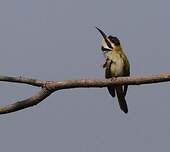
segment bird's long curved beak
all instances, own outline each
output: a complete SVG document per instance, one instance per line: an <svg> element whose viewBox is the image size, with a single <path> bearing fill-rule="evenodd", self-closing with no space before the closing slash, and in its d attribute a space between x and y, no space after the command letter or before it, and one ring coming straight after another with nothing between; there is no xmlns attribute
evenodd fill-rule
<svg viewBox="0 0 170 152"><path fill-rule="evenodd" d="M102 30L97 27L95 27L100 33L103 37L105 41L109 48L113 48L109 41L108 40L108 39L106 35Z"/></svg>
<svg viewBox="0 0 170 152"><path fill-rule="evenodd" d="M101 34L106 41L107 37L105 33L100 29L97 27L95 27Z"/></svg>

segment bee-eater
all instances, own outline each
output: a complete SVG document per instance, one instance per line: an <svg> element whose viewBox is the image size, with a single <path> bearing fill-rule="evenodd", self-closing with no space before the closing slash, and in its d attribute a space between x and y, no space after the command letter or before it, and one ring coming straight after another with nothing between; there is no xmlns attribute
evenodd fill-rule
<svg viewBox="0 0 170 152"><path fill-rule="evenodd" d="M104 69L105 67L105 78L119 77L122 76L129 76L130 74L130 65L126 55L124 53L119 40L117 37L109 35L108 37L103 31L96 27L96 28L101 34L103 38L102 43L101 50L103 51L106 61L103 66ZM114 86L107 86L108 90L112 97L115 97L115 92L116 92L120 108L120 109L126 113L128 113L128 107L125 98L127 92L128 86L126 85L122 86L116 85L117 86L112 85Z"/></svg>

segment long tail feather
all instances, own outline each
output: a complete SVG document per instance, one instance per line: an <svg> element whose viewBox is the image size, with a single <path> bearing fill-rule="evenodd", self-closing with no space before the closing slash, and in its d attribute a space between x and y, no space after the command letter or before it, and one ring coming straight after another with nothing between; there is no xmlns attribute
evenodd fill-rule
<svg viewBox="0 0 170 152"><path fill-rule="evenodd" d="M123 89L124 95L125 97L127 92L128 86L128 85L124 85L124 91Z"/></svg>
<svg viewBox="0 0 170 152"><path fill-rule="evenodd" d="M117 95L120 108L124 113L128 113L128 108L125 98L122 86L118 86L115 88L116 90Z"/></svg>

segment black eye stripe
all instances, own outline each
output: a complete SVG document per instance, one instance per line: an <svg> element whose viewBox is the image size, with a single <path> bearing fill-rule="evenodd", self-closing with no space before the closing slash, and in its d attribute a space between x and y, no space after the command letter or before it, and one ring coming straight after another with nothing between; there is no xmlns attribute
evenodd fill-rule
<svg viewBox="0 0 170 152"><path fill-rule="evenodd" d="M107 45L109 48L113 48L108 40L106 40Z"/></svg>
<svg viewBox="0 0 170 152"><path fill-rule="evenodd" d="M117 46L120 45L120 42L118 38L116 37L114 37L110 35L108 38L109 40Z"/></svg>

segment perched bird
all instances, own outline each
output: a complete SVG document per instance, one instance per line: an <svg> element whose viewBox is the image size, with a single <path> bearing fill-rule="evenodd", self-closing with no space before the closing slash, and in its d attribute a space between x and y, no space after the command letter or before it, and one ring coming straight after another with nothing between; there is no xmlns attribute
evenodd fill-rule
<svg viewBox="0 0 170 152"><path fill-rule="evenodd" d="M119 77L122 76L129 76L130 74L130 65L128 60L125 54L122 49L120 42L118 38L114 36L107 36L103 31L96 27L97 30L99 31L103 38L102 43L101 50L103 51L106 61L103 66L104 69L105 67L105 78ZM120 108L124 113L128 113L128 107L125 98L127 92L128 86L126 85L122 86L107 86L108 90L112 97L115 97L115 92L116 92Z"/></svg>

